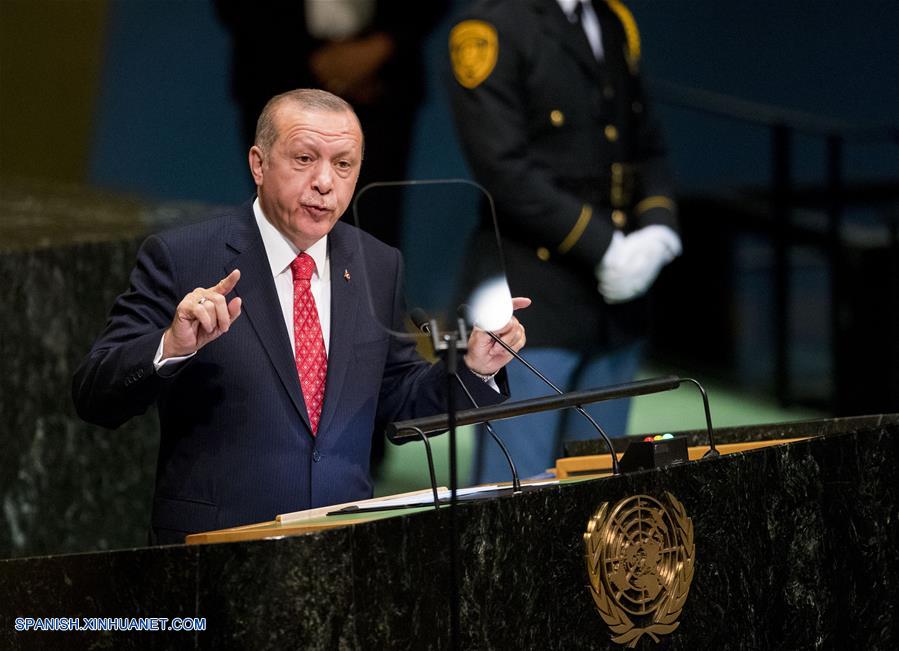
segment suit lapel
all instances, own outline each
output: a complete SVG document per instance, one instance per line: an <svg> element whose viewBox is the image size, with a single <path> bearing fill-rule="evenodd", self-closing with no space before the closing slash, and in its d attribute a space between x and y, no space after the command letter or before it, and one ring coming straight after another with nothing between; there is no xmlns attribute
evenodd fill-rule
<svg viewBox="0 0 899 651"><path fill-rule="evenodd" d="M589 76L600 77L600 67L582 27L578 24L572 24L564 13L556 0L537 0L536 5L538 11L547 14L548 19L540 22L548 33L547 38L559 43L571 53L573 57Z"/></svg>
<svg viewBox="0 0 899 651"><path fill-rule="evenodd" d="M246 210L236 220L226 243L236 256L226 265L225 272L229 273L236 268L240 269L241 277L234 292L242 298L242 311L254 330L274 367L298 414L311 432L309 421L290 344L264 245L256 225L251 205Z"/></svg>
<svg viewBox="0 0 899 651"><path fill-rule="evenodd" d="M331 305L330 336L327 377L324 402L319 427L319 436L326 434L339 404L348 368L353 360L358 306L364 287L361 276L363 272L361 266L362 259L354 255L358 245L357 233L339 221L329 234L329 245L331 288Z"/></svg>

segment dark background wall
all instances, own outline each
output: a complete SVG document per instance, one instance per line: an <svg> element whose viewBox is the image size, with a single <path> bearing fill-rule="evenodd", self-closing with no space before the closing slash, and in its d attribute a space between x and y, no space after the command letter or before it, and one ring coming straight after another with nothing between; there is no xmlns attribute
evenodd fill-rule
<svg viewBox="0 0 899 651"><path fill-rule="evenodd" d="M765 0L748 3L723 3L710 0L682 3L669 0L639 0L630 3L643 33L646 69L654 77L751 100L857 123L896 123L899 116L899 44L894 35L899 24L899 4L885 0L842 1ZM664 115L677 171L686 185L766 180L767 133L666 108ZM852 148L849 167L855 175L897 175L899 160L895 147ZM803 142L795 172L801 177L814 178L823 174L820 142Z"/></svg>
<svg viewBox="0 0 899 651"><path fill-rule="evenodd" d="M2 19L0 110L2 173L82 181L155 198L230 202L243 200L249 193L244 152L240 151L236 128L237 113L229 98L227 34L218 23L210 3L202 1L100 0L4 0L0 5ZM749 3L722 3L711 0L633 0L629 4L641 29L645 71L655 78L854 122L896 122L899 111L899 42L899 4L889 0L764 1ZM677 173L685 185L757 181L765 176L767 137L764 131L663 106L662 110ZM420 124L411 176L418 178L464 172L449 122L441 83L446 74L447 19L435 31L427 47L431 86ZM851 149L849 169L856 175L895 175L899 167L894 147L872 146ZM796 174L811 177L821 173L820 143L807 142L800 153ZM467 3L456 0L456 11Z"/></svg>
<svg viewBox="0 0 899 651"><path fill-rule="evenodd" d="M106 2L97 1L74 3L9 0L0 3L0 177L19 176L69 181L85 181L95 115L94 111L105 42Z"/></svg>

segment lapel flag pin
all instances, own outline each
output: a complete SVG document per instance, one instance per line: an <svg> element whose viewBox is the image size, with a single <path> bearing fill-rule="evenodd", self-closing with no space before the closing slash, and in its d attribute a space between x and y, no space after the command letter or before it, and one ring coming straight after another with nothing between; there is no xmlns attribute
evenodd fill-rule
<svg viewBox="0 0 899 651"><path fill-rule="evenodd" d="M346 268L344 271L343 278L344 276L345 281L349 282L351 278L351 276L348 270Z"/></svg>

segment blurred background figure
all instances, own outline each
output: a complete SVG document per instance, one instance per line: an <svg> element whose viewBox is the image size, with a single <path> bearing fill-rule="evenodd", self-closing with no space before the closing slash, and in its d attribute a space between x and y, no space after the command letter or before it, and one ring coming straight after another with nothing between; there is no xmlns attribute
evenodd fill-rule
<svg viewBox="0 0 899 651"><path fill-rule="evenodd" d="M365 160L358 189L373 181L392 181L406 178L414 117L423 95L423 41L447 8L447 0L408 3L373 0L264 0L252 3L232 0L215 0L218 15L232 36L232 93L240 109L245 148L252 144L256 118L269 97L296 88L323 88L351 102L360 119L366 139ZM401 224L399 205L378 206L383 218L367 227L376 237L395 246L399 243Z"/></svg>
<svg viewBox="0 0 899 651"><path fill-rule="evenodd" d="M451 98L458 134L475 177L493 195L512 295L527 294L535 299L528 317L529 349L524 356L565 391L632 381L640 365L646 322L645 295L663 267L681 253L672 185L659 127L651 117L640 74L640 35L631 13L618 0L478 0L450 32L449 45L453 74ZM549 412L494 424L511 451L522 477L540 474L561 455L563 439L596 437L588 422L564 417L570 412ZM508 479L508 467L497 446L480 436L473 477L476 483ZM616 401L587 407L611 436L625 435L629 401ZM509 365L510 386L514 400L545 395L551 391L521 364ZM492 221L487 217L472 249L470 267L481 265L479 253L492 237Z"/></svg>

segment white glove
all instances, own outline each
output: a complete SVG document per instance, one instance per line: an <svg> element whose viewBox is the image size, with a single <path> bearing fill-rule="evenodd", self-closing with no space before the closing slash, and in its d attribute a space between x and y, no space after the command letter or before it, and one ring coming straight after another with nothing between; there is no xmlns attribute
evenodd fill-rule
<svg viewBox="0 0 899 651"><path fill-rule="evenodd" d="M662 225L650 225L625 236L620 231L616 231L608 248L595 272L598 282L598 290L609 304L629 301L646 293L664 266L670 262L682 252L681 238L670 228Z"/></svg>

